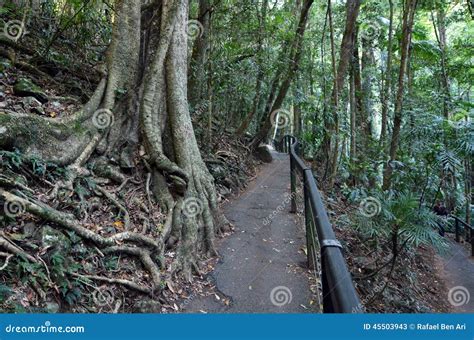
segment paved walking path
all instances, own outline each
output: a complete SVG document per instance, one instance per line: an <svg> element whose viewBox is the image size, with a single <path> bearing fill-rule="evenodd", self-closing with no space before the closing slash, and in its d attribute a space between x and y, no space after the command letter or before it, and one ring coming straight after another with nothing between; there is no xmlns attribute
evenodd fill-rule
<svg viewBox="0 0 474 340"><path fill-rule="evenodd" d="M222 299L218 300L214 295L206 297L196 297L186 305L184 312L233 313L290 313L317 312L316 307L317 303L310 304L312 297L306 272L306 258L302 250L305 245L304 227L296 225L296 216L289 213L289 159L287 155L274 153L274 162L264 166L258 176L244 193L225 207L224 212L227 217L235 226L235 232L221 243L219 247L220 260L211 276L218 290L231 301L227 306Z"/></svg>
<svg viewBox="0 0 474 340"><path fill-rule="evenodd" d="M474 313L474 258L470 256L470 254L466 247L448 239L449 245L449 249L448 253L442 256L442 260L444 275L449 291L446 297L450 303L454 306L454 312L461 313Z"/></svg>

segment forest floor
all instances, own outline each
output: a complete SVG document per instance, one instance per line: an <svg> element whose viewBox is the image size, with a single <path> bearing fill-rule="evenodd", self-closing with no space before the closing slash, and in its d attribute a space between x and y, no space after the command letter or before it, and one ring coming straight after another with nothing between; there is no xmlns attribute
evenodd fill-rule
<svg viewBox="0 0 474 340"><path fill-rule="evenodd" d="M450 287L442 270L442 266L438 260L438 250L428 245L420 245L412 252L404 252L397 261L392 273L388 269L379 271L380 267L393 256L389 247L385 246L372 247L371 242L353 228L348 226L343 223L344 216L357 208L344 201L343 196L337 193L331 196L324 197L336 235L343 245L344 249L344 256L354 280L355 285L362 303L365 307L366 312L373 313L453 313L453 308L447 298L448 292Z"/></svg>

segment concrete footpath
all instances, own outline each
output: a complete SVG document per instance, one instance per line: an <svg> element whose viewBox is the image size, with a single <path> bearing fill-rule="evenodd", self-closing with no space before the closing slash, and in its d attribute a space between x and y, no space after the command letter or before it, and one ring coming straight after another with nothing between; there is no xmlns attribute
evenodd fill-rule
<svg viewBox="0 0 474 340"><path fill-rule="evenodd" d="M235 225L235 232L219 245L220 260L208 279L214 282L218 291L227 297L230 303L226 304L212 296L195 298L186 305L183 312L192 313L202 312L213 313L291 313L318 312L315 302L311 304L312 296L306 268L306 257L302 249L305 245L305 237L303 226L296 223L296 216L289 213L289 155L274 153L274 161L262 168L258 176L243 194L229 203L224 209L225 216Z"/></svg>

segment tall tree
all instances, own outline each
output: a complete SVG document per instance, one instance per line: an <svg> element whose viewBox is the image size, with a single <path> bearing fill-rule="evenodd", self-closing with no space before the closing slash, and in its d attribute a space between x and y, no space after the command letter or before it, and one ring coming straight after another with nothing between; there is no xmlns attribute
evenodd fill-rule
<svg viewBox="0 0 474 340"><path fill-rule="evenodd" d="M268 4L268 0L263 0L261 5L261 9L259 10L257 5L257 11L259 26L257 37L257 41L258 43L255 58L256 56L257 65L258 69L256 78L255 93L252 104L251 110L241 123L236 132L236 136L240 136L246 131L253 119L259 107L261 101L262 93L262 87L265 73L264 72L264 64L263 51L264 37L266 24L266 20Z"/></svg>
<svg viewBox="0 0 474 340"><path fill-rule="evenodd" d="M332 103L331 110L333 114L333 118L330 122L329 126L325 127L326 132L324 136L323 145L325 151L328 173L329 174L328 185L332 186L336 175L339 156L339 130L340 126L339 119L339 97L344 86L347 71L351 57L353 53L354 42L353 38L360 7L360 0L349 0L346 4L346 15L345 28L341 43L338 67L336 77L332 91Z"/></svg>
<svg viewBox="0 0 474 340"><path fill-rule="evenodd" d="M389 162L385 165L383 181L383 189L386 190L391 187L391 181L393 170L393 163L397 157L397 152L399 147L401 126L402 122L403 110L404 86L405 77L407 70L409 51L411 43L412 31L417 4L417 0L404 0L402 31L402 36L400 48L401 53L400 60L400 66L398 80L398 89L395 103L393 127L389 153Z"/></svg>
<svg viewBox="0 0 474 340"><path fill-rule="evenodd" d="M389 0L389 27L388 38L387 53L387 57L384 80L383 83L382 100L381 127L381 131L379 144L384 148L386 140L387 131L388 113L390 99L392 78L392 73L393 35L393 23L394 11L393 0Z"/></svg>
<svg viewBox="0 0 474 340"><path fill-rule="evenodd" d="M188 86L189 100L192 107L195 108L200 105L202 105L201 101L207 97L207 88L206 69L209 57L211 20L212 8L210 4L210 0L199 0L199 15L197 20L188 22L188 33L194 33L190 36L196 35L191 58L189 70L189 82Z"/></svg>
<svg viewBox="0 0 474 340"><path fill-rule="evenodd" d="M440 64L441 70L441 82L443 90L443 110L444 116L447 120L449 117L449 107L451 98L450 91L449 79L447 67L447 50L446 27L446 11L443 4L439 4L436 13L436 20L432 11L431 13L432 23L433 23L435 34L441 54Z"/></svg>
<svg viewBox="0 0 474 340"><path fill-rule="evenodd" d="M0 134L0 147L16 147L25 154L67 166L69 177L67 181L58 183L53 193L57 193L61 190L73 191L74 180L81 174L87 173L86 163L90 162L120 174L122 169L116 169L115 161L123 156L123 149L136 154L139 140L143 141L146 151L143 157L148 165L153 182L153 193L167 215L167 219L159 239L152 242L143 236L129 236L145 246L154 244L177 246L177 256L174 269L183 273L186 278L191 279L192 270L197 268L197 258L202 255L215 254L213 239L220 226L225 226L226 220L218 209L214 182L203 160L196 140L188 106L187 89L187 65L188 45L187 40L188 0L164 0L145 7L143 13L139 2L132 0L121 0L116 2L117 16L114 24L112 40L107 53L107 74L98 86L93 96L80 112L67 118L53 120L31 115L26 116L19 114L0 115L0 123L9 132ZM34 204L27 204L27 211L58 223L81 224L64 218L61 213L51 208L39 208ZM154 268L157 264L147 255L139 254L146 268ZM84 234L100 245L105 245L100 236L90 232ZM159 270L151 270L155 288L160 285ZM161 246L152 252L158 256L165 250ZM129 160L123 166L133 166ZM4 198L9 194L2 191Z"/></svg>
<svg viewBox="0 0 474 340"><path fill-rule="evenodd" d="M271 108L269 110L264 112L265 121L256 134L250 145L251 149L255 149L267 136L272 126L276 122L272 122L272 113L274 113L281 109L284 100L291 84L298 69L302 51L303 41L304 35L306 28L310 10L314 0L304 0L301 10L300 16L295 35L290 51L289 58L289 65L281 80L281 84L277 90L274 85L272 90L275 90L276 96L275 100L268 101L267 108ZM276 85L278 82L273 81L273 84ZM270 93L270 98L274 94Z"/></svg>

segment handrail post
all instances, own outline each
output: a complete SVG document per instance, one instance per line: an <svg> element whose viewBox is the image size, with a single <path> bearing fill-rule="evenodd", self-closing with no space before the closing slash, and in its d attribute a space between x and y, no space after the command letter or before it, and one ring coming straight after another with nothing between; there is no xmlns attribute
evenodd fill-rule
<svg viewBox="0 0 474 340"><path fill-rule="evenodd" d="M455 218L455 241L459 243L460 241L460 237L459 222L457 218Z"/></svg>
<svg viewBox="0 0 474 340"><path fill-rule="evenodd" d="M291 194L290 198L291 200L291 204L290 213L296 213L297 209L296 204L296 168L294 159L290 152L290 180Z"/></svg>
<svg viewBox="0 0 474 340"><path fill-rule="evenodd" d="M316 268L315 257L315 248L314 244L315 238L313 225L314 221L312 219L311 209L309 199L309 195L307 183L308 177L308 173L312 176L310 168L303 171L303 177L304 199L304 211L306 232L307 254L308 268L312 270Z"/></svg>
<svg viewBox="0 0 474 340"><path fill-rule="evenodd" d="M470 228L470 235L471 251L471 256L473 256L474 258L474 228Z"/></svg>
<svg viewBox="0 0 474 340"><path fill-rule="evenodd" d="M323 305L323 313L335 313L334 308L331 297L330 290L328 282L326 266L326 262L325 249L322 246L320 255L321 267L321 281L322 285Z"/></svg>

